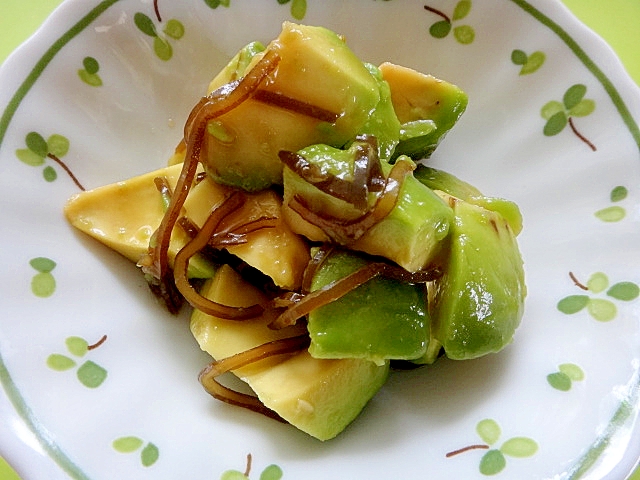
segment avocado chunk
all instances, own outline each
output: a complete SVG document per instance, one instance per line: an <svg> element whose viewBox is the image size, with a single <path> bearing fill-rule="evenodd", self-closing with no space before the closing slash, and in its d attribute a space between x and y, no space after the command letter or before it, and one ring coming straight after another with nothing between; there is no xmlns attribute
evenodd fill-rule
<svg viewBox="0 0 640 480"><path fill-rule="evenodd" d="M78 193L70 198L64 208L65 215L70 224L80 231L92 237L136 263L148 252L150 242L162 219L165 207L163 199L154 182L155 177L165 177L170 186L174 187L180 174L181 165L174 165L125 180ZM188 274L191 278L207 278L212 276L216 267L203 256L197 255L190 260ZM174 229L169 250L169 260L172 266L176 253L189 241L186 233L180 229Z"/></svg>
<svg viewBox="0 0 640 480"><path fill-rule="evenodd" d="M421 183L410 173L404 177L397 202L391 212L352 243L344 241L352 249L384 257L412 272L425 268L436 258L442 246L442 240L446 238L453 215L451 208L435 193ZM315 211L346 221L352 220L362 213L348 202L321 190L304 179L288 167L284 169L284 212L285 218L294 232L305 236L312 241L326 242L331 238L322 228L305 219L290 206L293 198L300 197ZM346 151L326 145L314 145L296 152L323 173L347 181L353 181L356 156L360 142L356 140ZM393 166L383 161L381 167L384 175L388 175ZM397 161L412 162L407 156ZM374 202L376 197L371 197L370 202Z"/></svg>
<svg viewBox="0 0 640 480"><path fill-rule="evenodd" d="M390 86L392 100L395 112L402 125L401 130L401 139L395 151L395 156L407 155L416 160L429 157L446 134L457 122L466 109L468 102L468 98L465 92L455 85L409 68L386 62L379 66L383 78Z"/></svg>
<svg viewBox="0 0 640 480"><path fill-rule="evenodd" d="M329 440L344 430L358 415L385 382L389 371L389 364L378 365L369 361L357 359L315 359L306 350L295 354L270 357L237 370L233 373L249 385L266 407L270 408L295 427L320 440ZM298 335L304 332L304 325L296 325L279 330L269 329L267 325L273 320L271 314L248 321L237 322L216 318L195 310L191 319L191 330L202 349L218 360L273 340ZM229 266L224 266L205 285L201 293L206 297L229 305L247 306L264 301L262 293L244 281Z"/></svg>
<svg viewBox="0 0 640 480"><path fill-rule="evenodd" d="M163 199L154 182L155 177L165 178L173 189L181 172L182 164L177 164L119 182L76 194L65 205L65 214L70 224L136 263L148 252L150 242L164 215ZM246 235L247 243L226 246L229 252L271 278L278 287L295 290L300 286L304 270L309 260L309 248L303 239L292 232L282 215L281 199L275 192L268 190L247 195L247 202L229 217L231 222L245 222L265 215L275 220L272 227L257 230ZM185 216L201 228L213 208L219 204L230 191L229 187L219 185L207 177L192 187L184 206ZM191 278L210 278L215 271L215 265L203 255L195 255L190 261L188 273ZM174 227L168 253L171 267L178 251L185 245L189 238L180 227Z"/></svg>
<svg viewBox="0 0 640 480"><path fill-rule="evenodd" d="M451 228L448 260L442 277L433 282L430 306L432 321L433 335L444 348L446 355L453 359L471 359L500 350L510 343L523 315L526 292L523 263L514 234L508 222L498 213L444 194L443 195L455 212L455 221Z"/></svg>
<svg viewBox="0 0 640 480"><path fill-rule="evenodd" d="M256 221L263 217L272 219L273 223L271 227L258 229L245 235L245 242L225 246L227 251L271 278L276 286L289 290L297 290L301 284L304 271L310 259L309 247L304 239L292 231L284 219L282 211L282 199L274 190L264 190L259 192L247 193L245 203L230 215L228 224ZM202 226L208 217L211 209L222 202L226 195L230 193L230 188L216 183L209 178L205 178L190 191L184 206L188 216L198 227Z"/></svg>
<svg viewBox="0 0 640 480"><path fill-rule="evenodd" d="M499 213L508 221L511 228L516 236L521 232L523 225L523 221L521 213L516 203L505 199L485 196L475 187L450 173L420 163L414 172L414 176L422 183L433 190L441 191L449 195Z"/></svg>
<svg viewBox="0 0 640 480"><path fill-rule="evenodd" d="M242 188L249 191L257 191L282 182L282 165L277 154L282 150L294 151L319 142L340 147L355 137L369 120L381 100L379 84L369 70L349 48L341 37L326 28L284 22L280 36L267 45L265 52L276 52L280 59L275 70L250 98L209 123L204 140L205 171L218 182ZM247 69L251 68L264 55L257 52Z"/></svg>
<svg viewBox="0 0 640 480"><path fill-rule="evenodd" d="M427 309L425 284L412 284L377 276L335 301L314 310L308 315L308 328L311 339L309 351L314 358L362 358L381 364L391 359L409 360L419 358L425 354L430 334L430 321ZM367 259L347 251L337 251L328 256L313 277L311 290L315 291L343 278L369 263Z"/></svg>

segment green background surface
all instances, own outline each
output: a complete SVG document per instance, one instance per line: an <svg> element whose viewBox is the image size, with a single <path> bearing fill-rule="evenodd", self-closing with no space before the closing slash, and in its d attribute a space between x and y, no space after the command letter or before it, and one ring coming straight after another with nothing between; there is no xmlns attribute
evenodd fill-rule
<svg viewBox="0 0 640 480"><path fill-rule="evenodd" d="M562 0L565 5L584 23L602 37L615 51L636 83L640 86L640 0ZM4 62L8 55L37 30L56 7L61 4L63 0L1 0L0 15L0 62ZM0 456L0 480L20 480L7 463ZM640 469L638 469L629 480L640 480Z"/></svg>

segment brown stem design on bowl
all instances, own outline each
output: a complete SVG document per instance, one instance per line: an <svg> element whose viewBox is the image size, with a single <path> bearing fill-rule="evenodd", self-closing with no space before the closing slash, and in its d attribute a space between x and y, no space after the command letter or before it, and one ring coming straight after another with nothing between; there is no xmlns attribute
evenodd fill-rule
<svg viewBox="0 0 640 480"><path fill-rule="evenodd" d="M451 23L451 20L446 14L439 10L429 6L425 5L424 4L424 9L433 13L443 18L446 22Z"/></svg>
<svg viewBox="0 0 640 480"><path fill-rule="evenodd" d="M595 145L582 134L576 128L572 117L569 117L568 120L569 125L574 134L581 140L586 144L589 146L592 151L596 151L597 149Z"/></svg>
<svg viewBox="0 0 640 480"><path fill-rule="evenodd" d="M49 152L46 156L58 164L69 176L76 185L83 191L86 189L83 186L67 165L59 158L55 155Z"/></svg>

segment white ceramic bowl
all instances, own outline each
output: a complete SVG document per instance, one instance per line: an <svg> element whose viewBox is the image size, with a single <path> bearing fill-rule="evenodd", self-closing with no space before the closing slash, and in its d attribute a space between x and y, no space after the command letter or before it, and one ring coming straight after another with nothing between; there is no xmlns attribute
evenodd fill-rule
<svg viewBox="0 0 640 480"><path fill-rule="evenodd" d="M53 14L40 31L5 62L0 72L0 199L3 211L0 286L0 378L5 394L0 397L0 449L26 478L234 478L230 471L244 472L248 453L252 459L250 478L379 479L419 477L445 479L482 478L499 470L489 459L506 459L500 479L620 479L629 473L640 454L640 430L637 419L640 390L640 270L640 94L610 49L553 0L420 1L208 1L158 2L159 18L150 0L67 1ZM525 318L513 344L499 354L468 362L441 361L428 368L396 373L344 434L323 444L290 427L214 401L203 392L195 376L207 360L189 333L186 317L172 318L154 301L133 264L70 229L62 214L63 204L77 189L68 174L45 153L57 153L86 188L94 187L161 167L180 138L185 118L215 72L249 40L268 41L278 33L283 19L323 25L346 35L349 44L367 62L395 61L456 83L468 92L471 102L464 117L436 151L431 163L459 175L487 194L516 200L522 210L526 226L519 239L526 266L528 293ZM155 26L156 39L136 26L133 15L143 13ZM572 124L550 124L545 134L547 119L561 110ZM51 369L51 354L59 354L57 369L69 359L69 370ZM106 334L106 342L87 352L78 337L93 345Z"/></svg>

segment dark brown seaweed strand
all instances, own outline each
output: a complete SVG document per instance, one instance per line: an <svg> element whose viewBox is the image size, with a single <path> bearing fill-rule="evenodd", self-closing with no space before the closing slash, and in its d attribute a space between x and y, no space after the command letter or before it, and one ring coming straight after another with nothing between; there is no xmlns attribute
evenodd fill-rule
<svg viewBox="0 0 640 480"><path fill-rule="evenodd" d="M595 145L577 130L573 121L572 117L569 117L568 122L570 126L570 127L575 135L586 144L587 144L592 151L596 151L597 149Z"/></svg>
<svg viewBox="0 0 640 480"><path fill-rule="evenodd" d="M332 241L346 245L356 241L361 237L374 225L386 217L396 205L405 175L413 170L414 166L411 162L398 161L392 168L385 182L385 186L371 209L355 219L346 221L324 213L313 211L304 198L297 194L289 201L288 206L305 220L321 229Z"/></svg>
<svg viewBox="0 0 640 480"><path fill-rule="evenodd" d="M451 23L451 19L445 14L441 11L429 6L425 5L424 4L424 9L433 13L443 18L446 22Z"/></svg>
<svg viewBox="0 0 640 480"><path fill-rule="evenodd" d="M287 422L274 411L268 408L256 397L232 390L222 385L217 381L217 377L223 374L260 361L271 356L297 353L309 347L310 339L307 333L299 336L280 339L269 342L209 364L199 373L199 380L206 391L215 398L226 403L246 408L282 422Z"/></svg>
<svg viewBox="0 0 640 480"><path fill-rule="evenodd" d="M265 90L257 90L254 95L254 100L294 112L328 123L335 123L340 115L334 112L325 109L284 95L279 93Z"/></svg>
<svg viewBox="0 0 640 480"><path fill-rule="evenodd" d="M203 296L191 285L187 273L190 258L208 245L211 238L215 233L221 221L229 214L234 211L244 203L244 196L239 192L234 192L222 202L219 206L214 209L194 238L188 241L186 245L177 253L174 262L174 279L177 289L193 307L209 315L232 320L243 320L260 316L265 309L258 304L247 307L237 307L225 305L210 300Z"/></svg>
<svg viewBox="0 0 640 480"><path fill-rule="evenodd" d="M85 189L74 174L72 172L68 166L59 158L55 155L49 152L46 156L58 164L68 175L80 190L85 191Z"/></svg>
<svg viewBox="0 0 640 480"><path fill-rule="evenodd" d="M91 345L88 345L87 350L92 350L97 348L103 344L107 339L107 335L105 334L95 343Z"/></svg>
<svg viewBox="0 0 640 480"><path fill-rule="evenodd" d="M576 286L582 289L583 290L587 291L590 289L589 288L580 282L574 274L573 272L569 272L569 276Z"/></svg>
<svg viewBox="0 0 640 480"><path fill-rule="evenodd" d="M313 278L318 270L329 256L334 248L331 244L327 244L325 243L319 247L317 251L309 261L303 273L303 277L301 287L301 292L305 294L310 292Z"/></svg>
<svg viewBox="0 0 640 480"><path fill-rule="evenodd" d="M472 450L477 449L489 449L490 447L489 445L483 444L476 444L474 445L470 445L466 447L450 452L449 452L445 455L447 459L448 458L452 457L459 454Z"/></svg>
<svg viewBox="0 0 640 480"><path fill-rule="evenodd" d="M153 287L165 301L169 310L176 314L180 307L178 294L168 263L168 251L172 232L196 175L198 165L201 159L202 148L208 122L229 111L236 107L252 95L261 83L276 69L280 59L279 55L273 51L268 51L243 79L233 84L228 84L212 92L207 96L202 98L192 110L184 127L184 135L186 146L185 160L175 188L175 193L157 231L158 242L152 253L153 264L145 271L158 279L158 285Z"/></svg>

